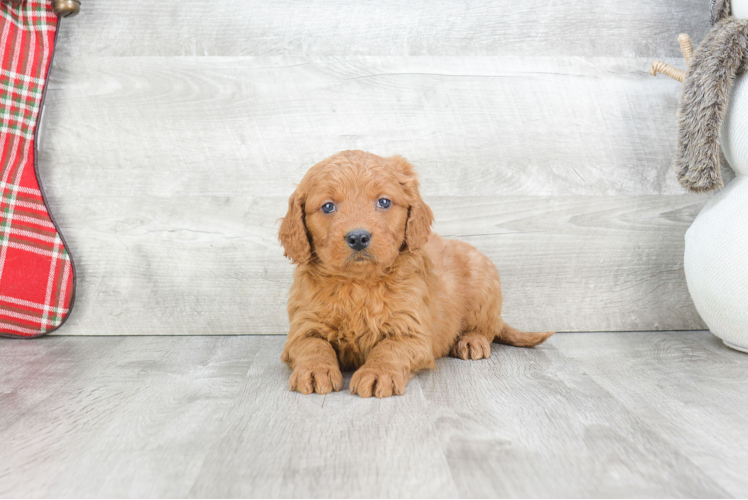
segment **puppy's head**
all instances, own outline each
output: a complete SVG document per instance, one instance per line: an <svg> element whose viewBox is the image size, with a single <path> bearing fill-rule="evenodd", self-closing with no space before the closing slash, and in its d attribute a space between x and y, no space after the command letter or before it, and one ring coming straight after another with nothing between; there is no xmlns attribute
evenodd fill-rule
<svg viewBox="0 0 748 500"><path fill-rule="evenodd" d="M285 250L285 255L298 264L316 263L333 272L352 273L384 268L393 264L401 252L418 250L427 242L433 220L432 210L421 199L416 172L412 165L400 156L385 158L360 151L346 151L335 155L313 166L307 173L289 200L288 212L281 225L279 239Z"/></svg>

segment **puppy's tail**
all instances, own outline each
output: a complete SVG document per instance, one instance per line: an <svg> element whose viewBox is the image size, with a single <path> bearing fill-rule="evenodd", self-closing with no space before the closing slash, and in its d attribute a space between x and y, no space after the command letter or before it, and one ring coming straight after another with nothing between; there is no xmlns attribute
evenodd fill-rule
<svg viewBox="0 0 748 500"><path fill-rule="evenodd" d="M556 332L524 332L519 330L504 323L501 332L495 337L494 341L499 343L522 347L532 347L542 343Z"/></svg>

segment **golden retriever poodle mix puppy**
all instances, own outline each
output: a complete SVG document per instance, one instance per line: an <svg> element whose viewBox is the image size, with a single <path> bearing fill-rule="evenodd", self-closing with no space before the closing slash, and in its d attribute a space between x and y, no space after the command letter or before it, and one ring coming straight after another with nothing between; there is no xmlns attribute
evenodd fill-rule
<svg viewBox="0 0 748 500"><path fill-rule="evenodd" d="M287 256L297 265L288 303L290 329L281 359L291 367L290 389L306 394L314 392L324 394L343 388L342 370L355 369L350 385L351 393L364 397L402 395L410 377L418 370L435 368L435 359L449 354L468 361L490 357L492 342L528 347L540 344L553 333L525 333L507 325L501 318L502 296L498 273L492 262L471 245L460 241L443 239L430 231L434 214L421 197L415 168L401 156L386 158L360 151L344 151L312 166L290 198L286 217L282 221L278 236Z"/></svg>

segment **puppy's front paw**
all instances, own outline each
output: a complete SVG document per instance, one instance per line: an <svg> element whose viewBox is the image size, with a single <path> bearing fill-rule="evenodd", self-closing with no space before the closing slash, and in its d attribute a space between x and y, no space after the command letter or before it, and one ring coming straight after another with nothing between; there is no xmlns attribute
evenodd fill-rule
<svg viewBox="0 0 748 500"><path fill-rule="evenodd" d="M452 348L451 355L464 360L475 360L489 358L491 353L491 342L485 336L475 333L465 333L458 338Z"/></svg>
<svg viewBox="0 0 748 500"><path fill-rule="evenodd" d="M295 368L289 380L289 387L291 391L297 391L303 394L310 394L315 392L319 394L327 394L333 391L338 391L342 388L343 382L343 377L339 368L328 364L304 364Z"/></svg>
<svg viewBox="0 0 748 500"><path fill-rule="evenodd" d="M364 398L375 396L379 398L389 397L394 394L399 395L403 395L407 384L407 378L402 371L390 367L380 366L372 366L365 364L354 373L351 379L350 386L352 394L357 394Z"/></svg>

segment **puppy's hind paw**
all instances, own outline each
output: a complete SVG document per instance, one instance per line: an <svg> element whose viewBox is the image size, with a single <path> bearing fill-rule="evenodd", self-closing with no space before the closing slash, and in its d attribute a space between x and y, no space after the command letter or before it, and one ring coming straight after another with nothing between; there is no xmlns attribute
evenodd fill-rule
<svg viewBox="0 0 748 500"><path fill-rule="evenodd" d="M451 352L451 356L466 360L476 360L489 358L491 354L491 342L485 336L472 332L460 335L453 346Z"/></svg>

